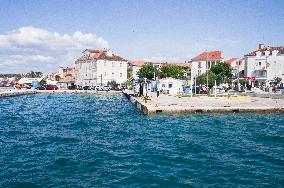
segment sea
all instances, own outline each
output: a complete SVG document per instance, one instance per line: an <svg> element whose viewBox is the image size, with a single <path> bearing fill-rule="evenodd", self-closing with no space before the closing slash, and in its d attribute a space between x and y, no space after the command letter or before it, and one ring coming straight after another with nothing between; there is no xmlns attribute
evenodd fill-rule
<svg viewBox="0 0 284 188"><path fill-rule="evenodd" d="M0 98L0 187L284 187L284 113L262 114L202 114L180 115L159 115L145 116L137 109L121 94L35 94L29 95L5 98Z"/></svg>

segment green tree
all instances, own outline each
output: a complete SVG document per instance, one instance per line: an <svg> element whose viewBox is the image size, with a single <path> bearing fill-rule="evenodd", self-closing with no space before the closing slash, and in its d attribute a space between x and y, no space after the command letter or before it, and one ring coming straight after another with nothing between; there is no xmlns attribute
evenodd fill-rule
<svg viewBox="0 0 284 188"><path fill-rule="evenodd" d="M25 75L27 76L25 77L32 78L39 78L43 76L43 73L41 72L37 72L31 71Z"/></svg>
<svg viewBox="0 0 284 188"><path fill-rule="evenodd" d="M270 83L271 85L276 86L281 83L282 79L279 77L275 77Z"/></svg>
<svg viewBox="0 0 284 188"><path fill-rule="evenodd" d="M185 72L183 68L179 66L175 65L168 65L166 66L165 66L161 68L160 77L163 78L170 77L178 79L185 79L184 72Z"/></svg>
<svg viewBox="0 0 284 188"><path fill-rule="evenodd" d="M230 64L219 62L218 61L215 65L210 68L210 72L211 71L218 77L218 81L225 82L230 82L232 77L232 69Z"/></svg>
<svg viewBox="0 0 284 188"><path fill-rule="evenodd" d="M141 67L141 68L137 73L140 78L142 78L153 79L155 74L156 77L159 76L159 72L157 68L152 64L150 63L151 64L146 64Z"/></svg>
<svg viewBox="0 0 284 188"><path fill-rule="evenodd" d="M47 84L46 80L42 79L39 83L40 86L43 86Z"/></svg>
<svg viewBox="0 0 284 188"><path fill-rule="evenodd" d="M132 82L130 80L126 80L128 81L121 83L122 86L132 86Z"/></svg>
<svg viewBox="0 0 284 188"><path fill-rule="evenodd" d="M209 87L211 87L215 85L215 80L216 82L217 86L218 85L222 83L231 83L232 75L232 69L230 65L231 64L221 63L223 62L218 62L213 66L212 66L208 72L208 83ZM207 73L204 73L196 78L198 84L206 85L207 83Z"/></svg>
<svg viewBox="0 0 284 188"><path fill-rule="evenodd" d="M108 86L113 87L117 87L119 85L116 81L112 80L114 81L108 81L107 84Z"/></svg>
<svg viewBox="0 0 284 188"><path fill-rule="evenodd" d="M240 79L239 81L240 85L244 86L247 85L248 86L249 85L249 81L245 79Z"/></svg>
<svg viewBox="0 0 284 188"><path fill-rule="evenodd" d="M220 82L217 78L219 77L216 74L211 71L209 71L208 74L208 83L209 87L213 87L215 85L215 81L216 79L216 83L219 84L220 84ZM207 73L204 73L202 74L196 78L196 83L199 85L206 85L207 83Z"/></svg>

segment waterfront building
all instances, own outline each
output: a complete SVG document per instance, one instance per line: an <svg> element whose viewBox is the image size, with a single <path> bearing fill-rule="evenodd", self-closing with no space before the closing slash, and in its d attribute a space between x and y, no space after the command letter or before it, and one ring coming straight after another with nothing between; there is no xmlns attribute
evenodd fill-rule
<svg viewBox="0 0 284 188"><path fill-rule="evenodd" d="M243 58L231 58L227 60L224 62L231 65L233 78L243 78L244 76L245 63L245 59Z"/></svg>
<svg viewBox="0 0 284 188"><path fill-rule="evenodd" d="M160 89L162 93L173 95L175 95L179 93L183 92L182 83L179 79L171 78L164 78L159 80L159 89Z"/></svg>
<svg viewBox="0 0 284 188"><path fill-rule="evenodd" d="M73 88L75 87L75 83L76 79L75 79L77 71L76 67L75 66L72 66L68 67L61 67L58 72L59 72L59 79L57 80L58 82L57 84L59 88L64 89Z"/></svg>
<svg viewBox="0 0 284 188"><path fill-rule="evenodd" d="M192 65L191 70L191 74L193 77L194 78L204 73L208 70L214 65L218 62L223 62L223 52L221 51L205 51L196 56L197 57L192 58L191 63Z"/></svg>
<svg viewBox="0 0 284 188"><path fill-rule="evenodd" d="M249 53L244 56L245 60L245 75L246 79L250 81L251 85L254 87L260 87L267 86L271 85L269 83L277 77L281 78L283 83L284 77L284 46L275 47L267 46L263 45L265 44L259 44L259 45L258 49L253 51Z"/></svg>
<svg viewBox="0 0 284 188"><path fill-rule="evenodd" d="M110 81L115 81L119 84L123 83L123 82L127 81L127 71L128 61L123 58L114 54L109 50L104 49L102 50L87 49L83 52L83 56L76 60L75 65L77 70L76 77L76 85L83 86L87 86L106 85Z"/></svg>

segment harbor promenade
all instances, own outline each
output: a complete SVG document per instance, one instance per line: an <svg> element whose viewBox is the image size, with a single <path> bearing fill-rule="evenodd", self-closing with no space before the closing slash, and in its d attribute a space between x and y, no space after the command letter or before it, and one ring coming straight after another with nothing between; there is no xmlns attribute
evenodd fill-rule
<svg viewBox="0 0 284 188"><path fill-rule="evenodd" d="M158 97L152 97L151 100L145 100L145 98L134 97L129 93L124 93L136 106L139 109L146 115L157 114L180 114L203 113L265 113L280 112L284 112L284 98L277 99L247 96L215 97L202 96L192 97L178 97L174 96L162 95Z"/></svg>

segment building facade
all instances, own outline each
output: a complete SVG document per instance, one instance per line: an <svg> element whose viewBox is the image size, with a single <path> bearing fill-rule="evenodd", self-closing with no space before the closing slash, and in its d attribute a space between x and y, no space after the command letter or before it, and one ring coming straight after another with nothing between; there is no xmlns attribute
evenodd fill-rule
<svg viewBox="0 0 284 188"><path fill-rule="evenodd" d="M71 67L60 68L59 72L60 74L59 79L57 84L59 87L59 88L63 89L67 89L71 87L75 87L76 76L77 70L75 66L69 66Z"/></svg>
<svg viewBox="0 0 284 188"><path fill-rule="evenodd" d="M232 58L227 60L226 59L225 63L230 64L230 65L232 69L232 74L234 79L239 78L244 78L245 66L245 59L243 58Z"/></svg>
<svg viewBox="0 0 284 188"><path fill-rule="evenodd" d="M214 65L218 62L223 62L223 52L219 51L206 51L202 53L191 59L191 76L194 78L204 73L208 70Z"/></svg>
<svg viewBox="0 0 284 188"><path fill-rule="evenodd" d="M283 83L284 77L284 46L276 47L265 46L262 44L260 44L258 49L249 53L245 56L245 77L250 81L252 86L254 87L269 86L269 83L277 77L281 78Z"/></svg>
<svg viewBox="0 0 284 188"><path fill-rule="evenodd" d="M128 61L123 58L119 56L115 55L109 50L97 50L87 49L83 52L83 56L78 59L75 63L76 69L77 70L76 77L76 85L83 86L89 86L106 85L110 81L115 81L119 84L123 83L123 82L127 81L127 73Z"/></svg>

